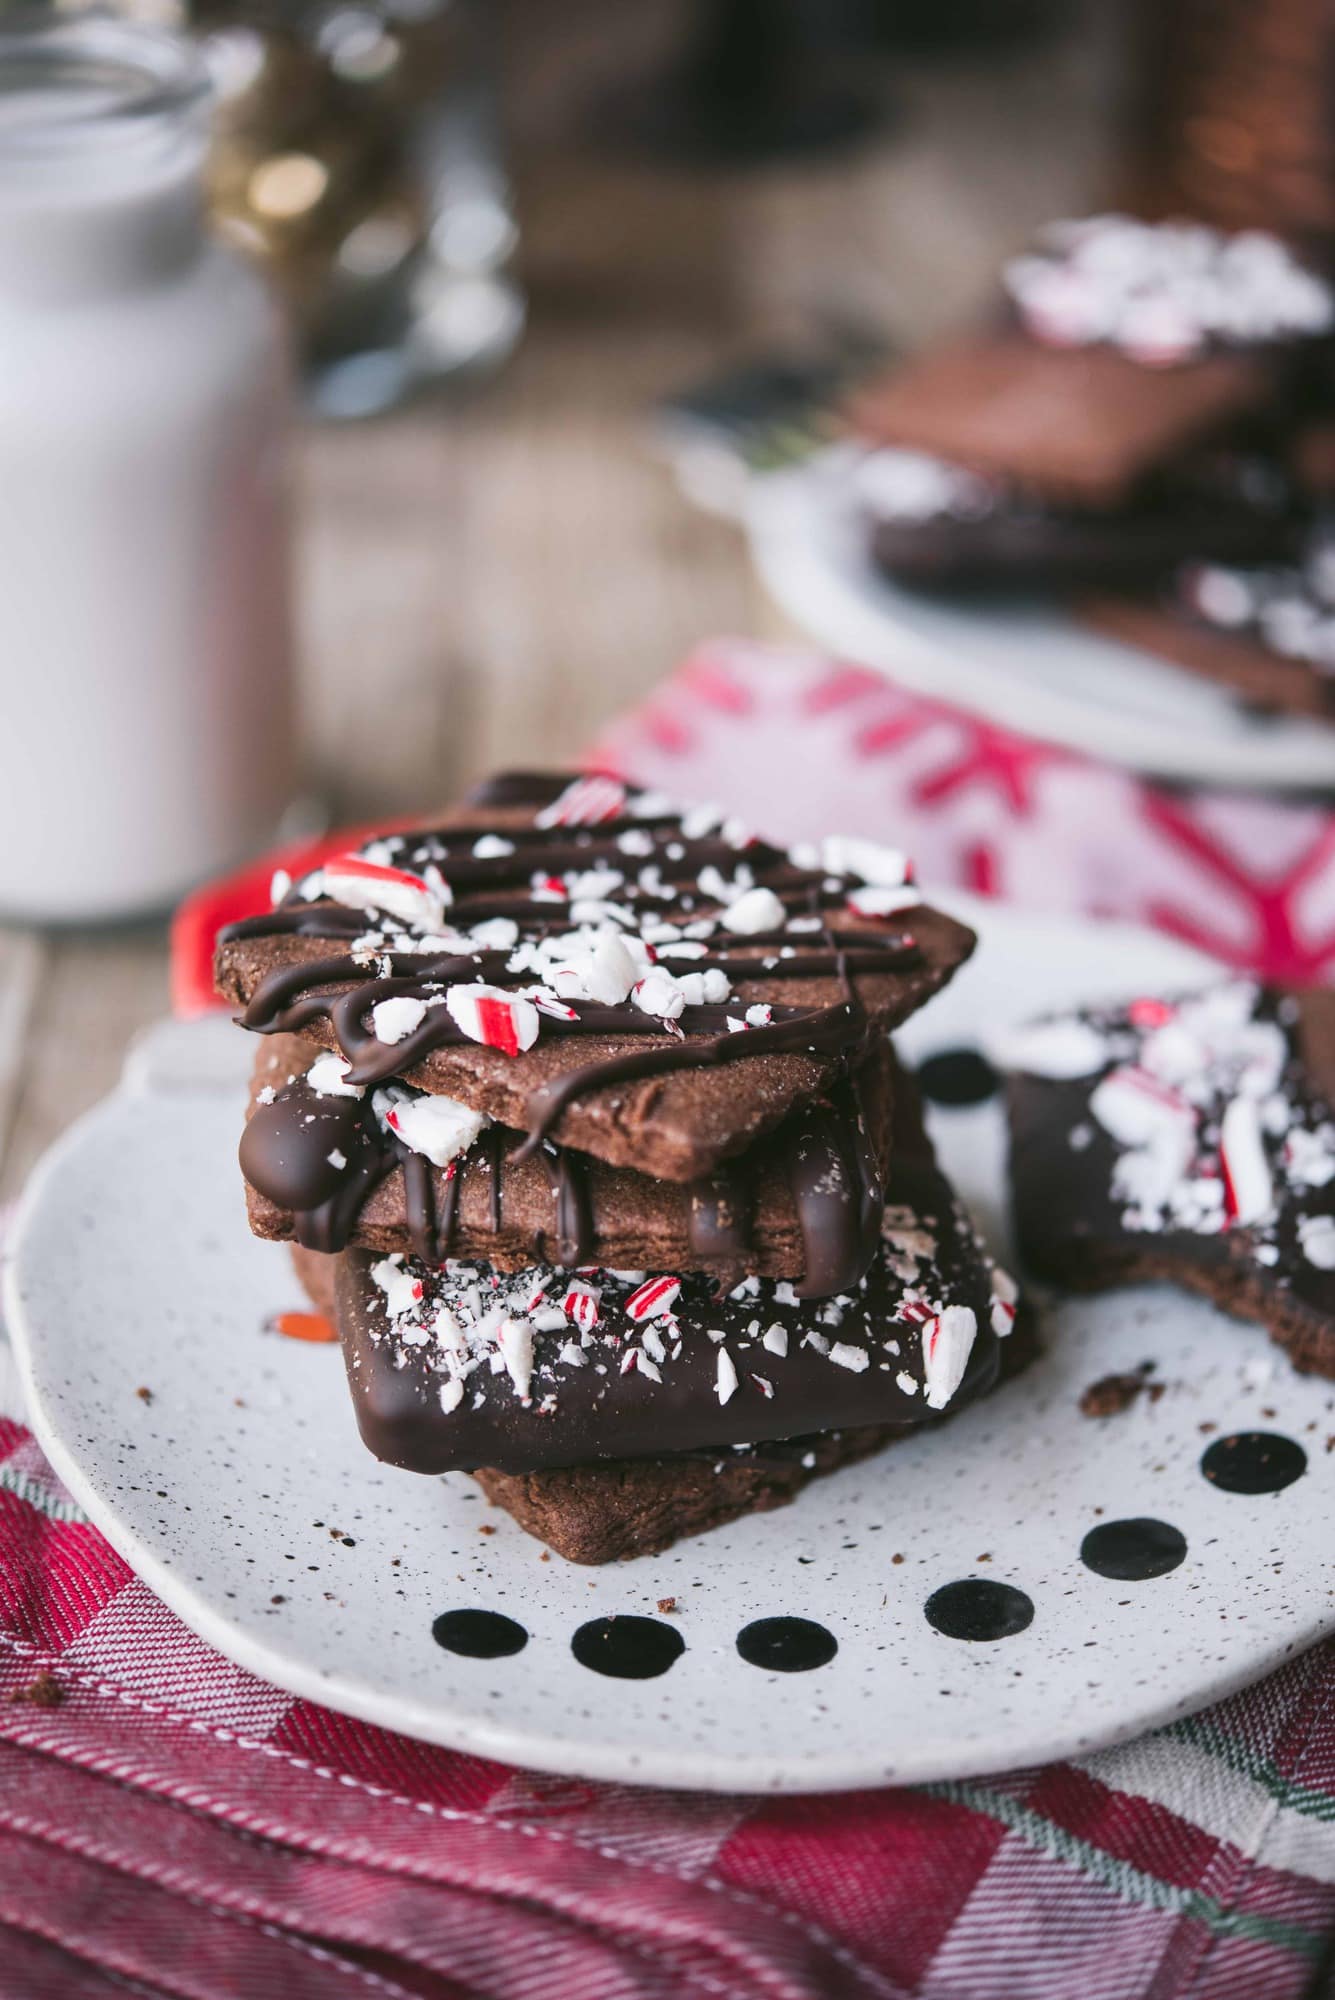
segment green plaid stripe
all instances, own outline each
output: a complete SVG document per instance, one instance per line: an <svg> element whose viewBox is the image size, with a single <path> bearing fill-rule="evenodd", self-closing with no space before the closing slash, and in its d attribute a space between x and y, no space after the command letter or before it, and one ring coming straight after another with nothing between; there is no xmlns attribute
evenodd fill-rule
<svg viewBox="0 0 1335 2000"><path fill-rule="evenodd" d="M1007 1794L974 1782L951 1782L921 1787L928 1794L993 1818L1018 1835L1035 1850L1072 1867L1129 1903L1195 1919L1219 1937L1243 1937L1318 1960L1326 1949L1325 1937L1284 1919L1228 1908L1206 1893L1167 1882L1073 1834L1053 1820Z"/></svg>
<svg viewBox="0 0 1335 2000"><path fill-rule="evenodd" d="M65 1523L85 1523L88 1517L71 1499L34 1475L0 1465L0 1490L11 1492L19 1499L52 1520Z"/></svg>
<svg viewBox="0 0 1335 2000"><path fill-rule="evenodd" d="M1160 1734L1189 1743L1225 1763L1232 1771L1260 1786L1282 1807L1321 1821L1335 1823L1335 1796L1295 1782L1285 1776L1271 1760L1248 1749L1247 1745L1211 1723L1204 1717L1191 1717L1167 1726Z"/></svg>

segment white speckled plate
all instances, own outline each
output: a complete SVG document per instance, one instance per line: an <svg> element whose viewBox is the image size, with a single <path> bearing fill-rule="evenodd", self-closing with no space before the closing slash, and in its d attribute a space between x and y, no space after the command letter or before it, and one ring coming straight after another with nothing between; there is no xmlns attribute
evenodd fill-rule
<svg viewBox="0 0 1335 2000"><path fill-rule="evenodd" d="M769 591L789 615L827 649L892 675L899 684L1011 727L1020 714L1025 730L1066 747L1158 776L1212 784L1281 790L1328 789L1335 781L1335 729L1304 719L1268 718L1250 712L1225 689L1145 652L1083 628L1057 605L932 597L895 586L872 562L847 480L847 448L834 448L797 469L754 479L749 490L747 516L753 555Z"/></svg>
<svg viewBox="0 0 1335 2000"><path fill-rule="evenodd" d="M945 1778L1089 1751L1207 1703L1335 1627L1330 1551L1335 1545L1335 1388L1294 1376L1261 1335L1163 1287L1059 1305L1046 1318L1047 1354L1028 1374L948 1426L810 1487L796 1504L630 1564L590 1571L549 1559L463 1477L432 1481L379 1466L359 1445L336 1351L267 1333L269 1316L301 1302L283 1251L247 1235L234 1159L249 1047L230 1025L214 1021L159 1029L132 1057L123 1086L55 1149L26 1197L8 1274L7 1304L38 1432L61 1475L123 1554L198 1633L246 1666L293 1691L424 1738L563 1773L680 1786L790 1791ZM1204 961L1142 933L971 912L985 932L976 961L902 1038L911 1058L979 1042L985 1030L1063 1000L1190 983ZM579 1664L571 1639L588 1620L631 1612L679 1635L685 1649L657 1679L614 1679ZM1001 1125L994 1103L935 1118L946 1165L993 1232L1003 1203ZM1307 1470L1283 1491L1254 1496L1220 1490L1199 1469L1211 1436L1261 1429L1300 1445ZM1116 1581L1081 1561L1088 1531L1126 1517L1151 1517L1186 1537L1185 1559L1152 1580ZM1002 1612L1033 1604L1026 1628L985 1642L946 1637L924 1615L933 1592L967 1578L1010 1587ZM738 1653L737 1636L752 1620L809 1619L837 1641L835 1657L808 1671L759 1670ZM502 1613L528 1634L521 1650L497 1658L459 1657L432 1638L442 1613ZM1103 1422L1078 1415L1077 1396L1096 1377L1153 1358L1167 1391Z"/></svg>

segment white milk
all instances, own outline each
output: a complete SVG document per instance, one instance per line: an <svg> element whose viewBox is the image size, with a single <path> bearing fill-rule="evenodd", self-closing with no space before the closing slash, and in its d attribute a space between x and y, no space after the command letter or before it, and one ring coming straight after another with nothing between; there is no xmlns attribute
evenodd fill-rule
<svg viewBox="0 0 1335 2000"><path fill-rule="evenodd" d="M206 135L206 94L196 56L173 38L107 21L87 20L45 30L0 33L0 917L52 920L103 918L162 907L192 883L253 849L273 832L292 791L291 670L284 482L288 405L282 341L275 312L255 275L203 230L200 179Z"/></svg>

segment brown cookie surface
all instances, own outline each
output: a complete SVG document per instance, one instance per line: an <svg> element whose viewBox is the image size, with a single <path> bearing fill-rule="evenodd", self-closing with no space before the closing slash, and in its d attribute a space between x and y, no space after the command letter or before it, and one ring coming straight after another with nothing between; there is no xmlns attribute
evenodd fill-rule
<svg viewBox="0 0 1335 2000"><path fill-rule="evenodd" d="M217 953L218 988L260 1033L300 1031L347 1058L355 1084L401 1079L479 1110L538 1144L546 1137L652 1177L689 1182L705 1176L825 1089L878 1038L942 986L974 946L970 930L919 902L902 856L864 841L828 842L822 851L776 849L709 815L694 815L615 781L515 774L429 831L377 841L296 886L280 909L224 931Z"/></svg>
<svg viewBox="0 0 1335 2000"><path fill-rule="evenodd" d="M1067 349L1045 346L1016 327L1003 327L941 343L860 393L848 413L852 428L873 443L924 452L1059 502L1098 508L1122 503L1140 479L1159 464L1262 405L1272 394L1274 377L1268 361L1254 354L1218 352L1174 369L1148 367L1106 343Z"/></svg>
<svg viewBox="0 0 1335 2000"><path fill-rule="evenodd" d="M491 1502L507 1511L521 1528L570 1562L593 1565L658 1553L690 1535L702 1533L745 1515L769 1511L792 1502L811 1481L867 1457L909 1434L903 1427L862 1426L729 1453L595 1463L517 1475L480 1467L473 1475ZM1034 1357L1034 1327L1023 1313L1012 1336L1002 1347L1001 1378L1010 1379Z"/></svg>
<svg viewBox="0 0 1335 2000"><path fill-rule="evenodd" d="M326 1074L330 1058L300 1036L272 1036L259 1044L242 1150L250 1223L256 1234L330 1253L345 1248L485 1260L504 1271L541 1263L710 1272L731 1282L750 1271L836 1290L860 1276L877 1240L891 1133L892 1059L888 1042L875 1049L834 1095L792 1115L781 1129L700 1183L664 1182L550 1145L515 1163L523 1135L492 1126L443 1166L412 1150L381 1123L376 1106L397 1101L399 1130L412 1137L416 1103L404 1094L322 1097L306 1078ZM897 1142L923 1150L917 1115L907 1097L897 1120ZM321 1199L300 1205L312 1186ZM346 1163L330 1167L331 1151Z"/></svg>

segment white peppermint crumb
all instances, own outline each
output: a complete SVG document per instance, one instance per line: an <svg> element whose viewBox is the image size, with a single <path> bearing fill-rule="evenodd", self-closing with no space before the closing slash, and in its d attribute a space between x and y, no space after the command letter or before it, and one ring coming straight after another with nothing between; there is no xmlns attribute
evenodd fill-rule
<svg viewBox="0 0 1335 2000"><path fill-rule="evenodd" d="M316 1059L305 1073L306 1085L318 1095L361 1099L365 1090L346 1081L350 1064L338 1055L326 1052Z"/></svg>
<svg viewBox="0 0 1335 2000"><path fill-rule="evenodd" d="M439 1400L443 1411L448 1414L458 1407L463 1398L464 1388L463 1381L452 1376L442 1383L439 1390Z"/></svg>
<svg viewBox="0 0 1335 2000"><path fill-rule="evenodd" d="M335 1149L326 1156L328 1163L338 1171L344 1170L347 1165L347 1158L341 1149Z"/></svg>
<svg viewBox="0 0 1335 2000"><path fill-rule="evenodd" d="M774 1303L797 1306L799 1302L794 1288L791 1282L786 1280L780 1280L775 1283L773 1293Z"/></svg>
<svg viewBox="0 0 1335 2000"><path fill-rule="evenodd" d="M422 1001L408 996L396 996L376 1003L371 1012L372 1028L376 1038L384 1044L396 1044L417 1028L425 1017L426 1007Z"/></svg>
<svg viewBox="0 0 1335 2000"><path fill-rule="evenodd" d="M906 1371L900 1371L896 1377L897 1386L907 1395L916 1395L918 1391L917 1380Z"/></svg>
<svg viewBox="0 0 1335 2000"><path fill-rule="evenodd" d="M738 1387L738 1379L735 1367L726 1349L721 1347L718 1352L716 1385L717 1393L720 1403L726 1405Z"/></svg>
<svg viewBox="0 0 1335 2000"><path fill-rule="evenodd" d="M275 1088L271 1085L265 1085L257 1094L257 1102L262 1105L270 1105L275 1101L276 1095Z"/></svg>
<svg viewBox="0 0 1335 2000"><path fill-rule="evenodd" d="M866 1349L849 1343L837 1342L830 1347L828 1357L834 1363L853 1372L863 1372L869 1367L870 1357Z"/></svg>
<svg viewBox="0 0 1335 2000"><path fill-rule="evenodd" d="M762 1344L769 1351L779 1356L786 1356L788 1349L788 1332L780 1323L773 1323L765 1331L762 1337Z"/></svg>
<svg viewBox="0 0 1335 2000"><path fill-rule="evenodd" d="M816 1461L816 1457L814 1451L809 1451L803 1454L801 1463L804 1469L811 1469L815 1467Z"/></svg>
<svg viewBox="0 0 1335 2000"><path fill-rule="evenodd" d="M706 1330L708 1338L716 1344L721 1343L726 1337L724 1329L716 1328L710 1328Z"/></svg>
<svg viewBox="0 0 1335 2000"><path fill-rule="evenodd" d="M473 844L472 853L475 858L483 859L500 858L513 854L515 850L514 843L496 834L484 834Z"/></svg>
<svg viewBox="0 0 1335 2000"><path fill-rule="evenodd" d="M740 935L757 934L783 928L786 915L784 906L776 894L768 888L759 887L747 890L723 911L721 922L729 930Z"/></svg>

